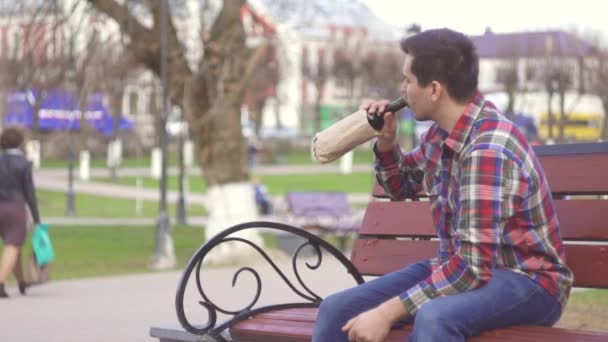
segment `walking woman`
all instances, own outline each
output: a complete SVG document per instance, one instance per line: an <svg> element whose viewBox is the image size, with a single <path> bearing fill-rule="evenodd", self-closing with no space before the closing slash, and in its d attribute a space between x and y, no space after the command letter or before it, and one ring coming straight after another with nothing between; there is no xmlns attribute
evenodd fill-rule
<svg viewBox="0 0 608 342"><path fill-rule="evenodd" d="M24 139L22 132L18 128L10 127L4 130L0 136L0 147L3 151L0 155L0 236L4 243L0 264L0 298L8 298L5 288L5 283L12 270L17 280L20 293L24 296L27 285L24 279L21 258L21 249L25 240L27 229L27 217L26 204L28 205L35 224L39 224L40 220L32 174L32 165L24 156L20 149Z"/></svg>

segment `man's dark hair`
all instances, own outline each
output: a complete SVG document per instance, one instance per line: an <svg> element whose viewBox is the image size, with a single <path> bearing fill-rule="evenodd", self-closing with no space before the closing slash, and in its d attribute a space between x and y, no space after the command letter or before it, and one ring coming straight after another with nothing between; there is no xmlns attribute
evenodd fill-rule
<svg viewBox="0 0 608 342"><path fill-rule="evenodd" d="M0 148L5 149L15 148L19 148L23 142L24 138L23 134L19 128L15 127L9 127L4 130L0 136Z"/></svg>
<svg viewBox="0 0 608 342"><path fill-rule="evenodd" d="M406 53L412 55L413 59L411 69L421 86L426 86L433 81L438 81L445 84L451 97L460 102L465 102L471 99L477 90L479 69L479 59L473 42L464 34L444 28L424 31L401 40L401 49Z"/></svg>

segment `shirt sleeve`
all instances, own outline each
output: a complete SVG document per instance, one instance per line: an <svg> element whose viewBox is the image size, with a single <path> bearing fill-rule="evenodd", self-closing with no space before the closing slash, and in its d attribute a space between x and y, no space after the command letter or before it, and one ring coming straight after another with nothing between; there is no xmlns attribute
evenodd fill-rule
<svg viewBox="0 0 608 342"><path fill-rule="evenodd" d="M424 147L421 145L409 153L403 154L399 146L396 144L392 150L381 152L378 151L375 143L373 149L375 157L375 163L376 177L378 182L392 199L399 200L417 193L421 190L423 177L424 175L423 171L425 163L424 152Z"/></svg>
<svg viewBox="0 0 608 342"><path fill-rule="evenodd" d="M472 152L461 161L460 220L456 237L460 243L456 251L447 261L436 268L428 278L413 287L400 296L407 310L413 315L426 302L438 296L452 295L472 290L483 286L492 278L492 269L496 263L497 250L503 228L507 220L514 214L517 192L520 186L519 169L515 162L499 151L491 149L479 149Z"/></svg>

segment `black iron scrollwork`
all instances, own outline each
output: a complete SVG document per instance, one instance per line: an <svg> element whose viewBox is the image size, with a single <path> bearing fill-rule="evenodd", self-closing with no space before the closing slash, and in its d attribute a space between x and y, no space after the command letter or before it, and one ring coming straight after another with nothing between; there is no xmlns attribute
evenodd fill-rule
<svg viewBox="0 0 608 342"><path fill-rule="evenodd" d="M337 249L319 237L299 228L280 223L259 221L240 224L229 228L209 240L198 249L188 263L180 279L176 295L176 309L178 319L183 328L193 334L202 335L207 334L221 341L224 339L219 334L233 324L261 313L276 310L292 308L317 307L323 299L311 290L304 282L299 272L297 261L303 249L312 247L317 261L313 264L305 263L309 270L317 270L321 265L323 260L322 248L338 260L352 276L358 285L363 283L364 279L352 263ZM248 245L258 252L270 265L291 290L306 302L301 302L267 306L255 308L262 291L262 283L261 278L257 271L250 267L243 267L237 270L232 279L233 288L242 273L249 273L255 278L256 292L251 302L238 310L229 310L222 308L209 299L203 288L201 276L201 269L205 257L214 247L227 242L239 242ZM230 237L234 233L249 229L260 229L260 228L284 231L301 237L306 240L296 249L292 258L293 271L299 285L303 290L298 289L287 277L263 249L250 241L239 237ZM186 317L184 309L184 296L187 284L194 269L197 288L202 299L199 303L208 313L208 319L205 325L193 326ZM217 312L233 316L233 318L217 326Z"/></svg>

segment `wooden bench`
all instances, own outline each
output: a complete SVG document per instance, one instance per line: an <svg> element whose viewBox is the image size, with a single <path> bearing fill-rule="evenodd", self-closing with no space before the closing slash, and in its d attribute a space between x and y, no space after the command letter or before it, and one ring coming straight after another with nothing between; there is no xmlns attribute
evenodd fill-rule
<svg viewBox="0 0 608 342"><path fill-rule="evenodd" d="M327 234L335 235L339 241L339 247L342 251L346 251L346 244L349 236L359 231L361 224L361 220L356 214L348 201L347 194L343 192L288 192L285 197L288 211L287 223L314 233L318 233L322 237Z"/></svg>
<svg viewBox="0 0 608 342"><path fill-rule="evenodd" d="M210 240L197 251L183 272L176 296L176 308L179 322L188 333L156 330L152 335L164 341L178 341L170 338L180 333L189 336L204 335L218 341L230 340L239 341L309 341L316 317L317 308L322 299L311 292L302 291L308 298L301 302L255 307L261 286L258 276L258 291L254 300L242 310L232 313L233 318L220 324L216 322L216 313L222 311L204 295L199 272L203 258L218 243L239 239L229 237L240 230L262 227L286 231L306 238L308 244L337 258L357 283L364 283L363 275L375 276L396 270L421 259L435 257L438 247L427 201L389 201L382 190L377 184L372 192L379 200L370 202L366 210L359 235L354 244L350 261L334 248L316 236L300 229L279 223L265 222L252 222L232 227ZM576 287L608 289L608 200L600 198L608 194L608 143L559 145L535 147L553 192L558 217L561 223L561 233L566 245L567 264L574 270ZM608 332L594 332L534 326L518 326L488 332L468 340L478 342L507 341L608 341ZM188 320L184 311L184 294L186 285L190 277L197 277L197 285L203 299L200 303L208 310L209 319L205 325L195 326ZM408 325L397 330L392 330L386 341L405 341L412 328ZM294 261L298 256L299 249L294 256Z"/></svg>

